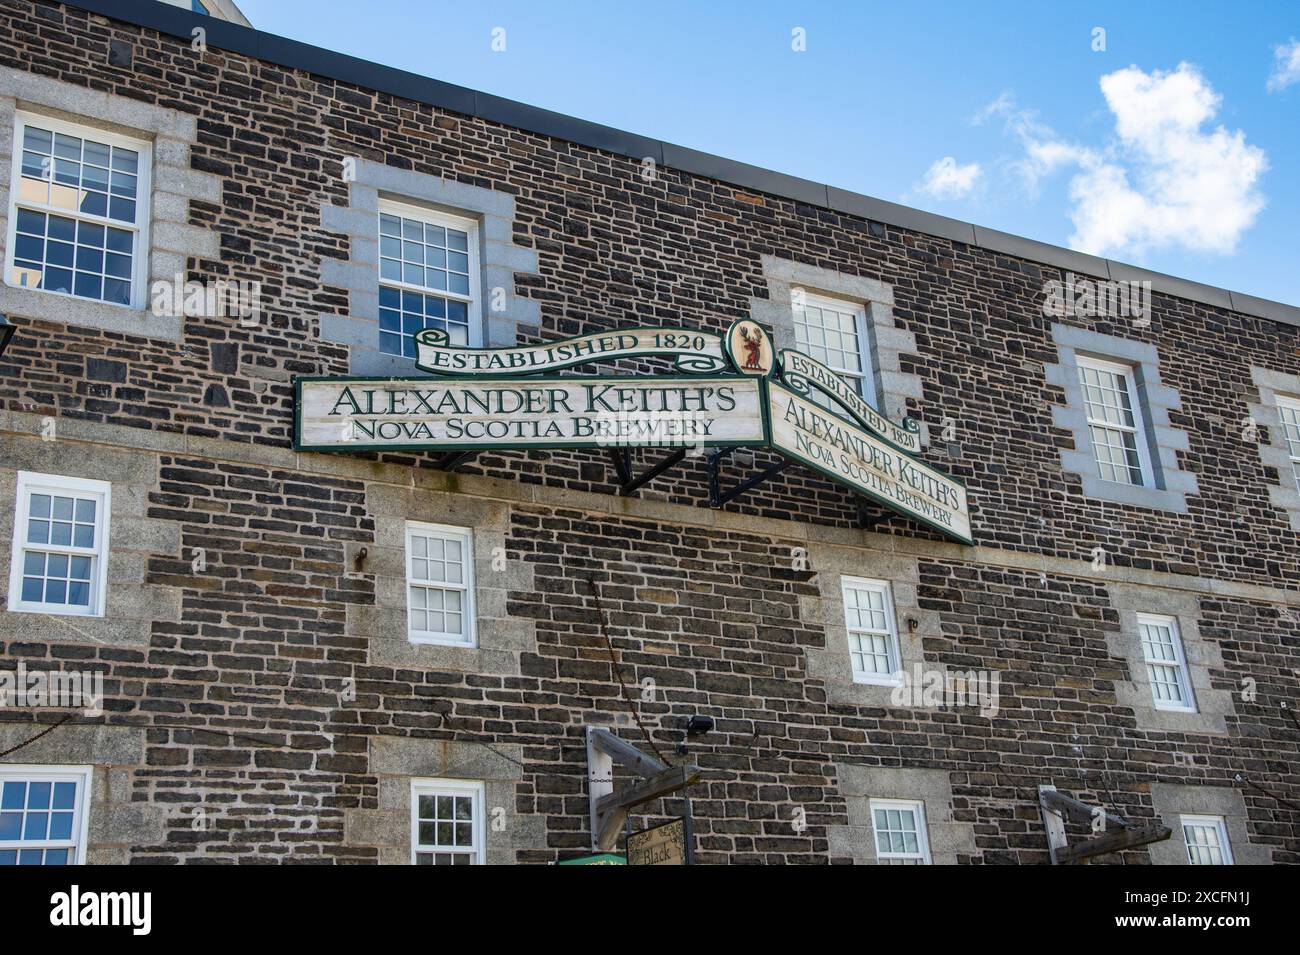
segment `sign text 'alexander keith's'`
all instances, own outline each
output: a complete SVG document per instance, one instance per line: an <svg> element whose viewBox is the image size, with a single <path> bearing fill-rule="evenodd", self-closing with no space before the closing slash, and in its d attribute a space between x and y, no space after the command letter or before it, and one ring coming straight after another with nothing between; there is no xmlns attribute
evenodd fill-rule
<svg viewBox="0 0 1300 955"><path fill-rule="evenodd" d="M300 446L336 450L428 447L453 450L492 447L554 447L732 445L763 443L764 427L759 381L740 377L679 379L585 377L478 381L354 379L305 379L299 382L298 434Z"/></svg>

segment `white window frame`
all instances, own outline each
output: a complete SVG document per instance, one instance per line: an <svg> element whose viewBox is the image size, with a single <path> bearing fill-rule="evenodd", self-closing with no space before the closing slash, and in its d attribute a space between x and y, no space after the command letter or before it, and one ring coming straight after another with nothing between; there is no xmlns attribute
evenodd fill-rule
<svg viewBox="0 0 1300 955"><path fill-rule="evenodd" d="M412 778L410 792L410 819L411 865L418 864L417 857L420 852L461 853L459 848L422 845L419 841L419 795L471 796L473 800L473 847L471 853L473 865L486 865L485 786L485 782L478 780L435 778Z"/></svg>
<svg viewBox="0 0 1300 955"><path fill-rule="evenodd" d="M841 576L841 594L853 682L859 684L897 686L902 682L902 659L891 586L888 581L850 576ZM889 674L879 674L853 669L852 655L856 652L852 642L854 634L880 635L875 631L852 626L849 620L849 589L873 591L881 595L887 621L888 633L888 650L893 667Z"/></svg>
<svg viewBox="0 0 1300 955"><path fill-rule="evenodd" d="M412 643L475 648L477 641L473 531L469 528L407 520L405 527L405 597L408 638ZM463 560L463 579L460 585L415 579L412 574L413 549L412 538L414 533L429 534L445 539L455 539L461 543ZM416 630L411 625L411 586L460 592L462 596L462 621L464 630L462 634Z"/></svg>
<svg viewBox="0 0 1300 955"><path fill-rule="evenodd" d="M1275 395L1275 404L1278 410L1282 430L1281 439L1281 445L1288 455L1292 463L1293 475L1298 489L1300 489L1300 436L1293 444L1288 435L1288 424L1283 410L1291 412L1300 424L1300 398L1280 395Z"/></svg>
<svg viewBox="0 0 1300 955"><path fill-rule="evenodd" d="M892 859L907 860L914 860L923 865L932 865L932 860L928 837L928 825L925 813L925 803L921 800L881 799L871 798L868 804L877 863L887 862ZM917 824L918 852L914 854L886 852L882 852L877 831L875 815L877 809L887 810L891 809L911 811Z"/></svg>
<svg viewBox="0 0 1300 955"><path fill-rule="evenodd" d="M1143 666L1157 666L1174 668L1186 703L1180 705L1157 698L1153 686L1151 691L1154 706L1157 710L1194 713L1198 712L1189 668L1186 659L1181 630L1176 617L1169 615L1138 613L1137 617L1139 646L1142 654ZM1166 627L1170 630L1176 661L1154 660L1148 658L1141 631L1143 625Z"/></svg>
<svg viewBox="0 0 1300 955"><path fill-rule="evenodd" d="M111 512L111 484L107 482L31 472L19 471L17 478L9 586L8 611L13 612L100 617L105 615ZM68 605L56 605L21 600L21 593L25 550L91 557L93 564L91 575L92 592L87 607L83 609ZM48 544L27 544L30 498L33 493L65 494L70 492L85 497L97 497L95 543L93 551L78 547Z"/></svg>
<svg viewBox="0 0 1300 955"><path fill-rule="evenodd" d="M428 295L438 296L467 304L468 347L481 347L484 342L484 335L481 304L482 290L479 249L479 220L382 197L379 202L379 211L374 220L376 243L380 244L380 216L388 214L463 231L467 236L469 294L463 294L406 282L383 278L381 273L382 263L376 265L377 285Z"/></svg>
<svg viewBox="0 0 1300 955"><path fill-rule="evenodd" d="M857 382L859 395L874 408L878 400L875 387L873 343L870 335L866 317L866 307L861 303L846 299L840 299L796 289L796 294L801 294L804 304L823 309L830 309L841 313L850 312L854 315L857 333L859 367L855 369L843 368L827 363L832 370L847 376L851 382ZM796 330L801 323L797 301L792 304L792 319ZM831 408L838 409L839 404L832 404Z"/></svg>
<svg viewBox="0 0 1300 955"><path fill-rule="evenodd" d="M1082 407L1089 443L1093 449L1093 463L1100 480L1124 486L1138 486L1146 488L1155 488L1154 473L1146 436L1144 410L1136 380L1136 368L1132 365L1079 354L1075 357L1078 369L1086 368L1123 376L1134 421L1134 426L1119 425L1091 417L1088 413L1087 397L1081 381L1079 382ZM1130 482L1116 482L1103 475L1096 445L1092 438L1092 427L1134 434L1141 478L1141 485Z"/></svg>
<svg viewBox="0 0 1300 955"><path fill-rule="evenodd" d="M45 782L74 782L78 785L73 826L74 840L42 840L37 843L17 841L0 841L0 849L69 848L74 849L71 865L85 865L91 802L91 787L93 779L93 768L89 766L77 766L26 764L0 764L0 790L4 781Z"/></svg>
<svg viewBox="0 0 1300 955"><path fill-rule="evenodd" d="M1223 857L1222 865L1234 865L1230 841L1225 820L1223 816L1182 814L1180 818L1180 828L1189 864L1201 864L1194 861L1192 857L1192 847L1187 838L1187 826L1210 828L1215 829L1219 842L1219 848Z"/></svg>
<svg viewBox="0 0 1300 955"><path fill-rule="evenodd" d="M151 252L152 143L148 140L131 138L105 131L97 127L50 118L40 114L19 111L15 116L11 161L11 174L4 270L1 278L6 285L119 308L144 309L148 300L148 282ZM17 211L20 207L43 213L131 231L135 234L130 303L126 304L50 290L10 285L10 276L16 259ZM44 205L32 204L20 201L24 132L29 125L63 134L136 151L138 155L135 223L128 225L120 220Z"/></svg>

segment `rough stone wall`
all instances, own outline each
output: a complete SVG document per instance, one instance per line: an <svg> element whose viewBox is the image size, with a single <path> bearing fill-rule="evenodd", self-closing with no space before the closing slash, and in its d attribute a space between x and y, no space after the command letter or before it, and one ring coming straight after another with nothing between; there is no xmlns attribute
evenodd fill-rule
<svg viewBox="0 0 1300 955"><path fill-rule="evenodd" d="M189 260L190 276L261 281L262 321L249 329L226 319L191 319L179 344L14 319L23 329L4 362L4 407L280 446L290 441L291 375L347 372L346 347L320 341L319 315L348 310L347 292L320 282L324 261L347 259L352 238L322 228L319 208L349 202L342 162L351 156L507 192L515 198L514 243L537 254L537 271L515 273L515 295L541 304L540 337L554 337L636 323L674 323L720 330L768 294L761 259L766 254L884 282L894 290L894 322L919 343L900 373L919 375L923 394L907 406L936 432L950 419L956 438L930 450L933 461L969 484L976 538L998 546L1079 558L1101 545L1116 563L1265 583L1300 577L1300 543L1267 489L1279 482L1239 426L1258 394L1250 366L1292 372L1300 329L1158 294L1149 324L1078 319L1083 327L1156 345L1164 381L1184 397L1171 423L1190 434L1180 465L1200 483L1183 515L1088 500L1077 477L1061 472L1059 450L1070 434L1052 425L1050 407L1065 402L1060 388L1046 384L1044 367L1058 361L1042 306L1044 283L1061 274L1029 262L663 169L647 183L639 163L212 49L197 54L185 43L59 5L13 1L0 10L0 64L195 114L199 138L191 151L192 169L222 179L221 202L191 200L191 224L220 235L220 256ZM591 453L499 454L485 455L464 469L583 490L610 491L610 469ZM847 493L793 468L763 494L733 508L850 527L856 515ZM700 503L704 496L702 465L690 462L664 494L672 500ZM109 66L104 52L109 37L133 44L133 67ZM881 525L892 534L926 537L930 533L896 517Z"/></svg>
<svg viewBox="0 0 1300 955"><path fill-rule="evenodd" d="M998 712L834 701L808 662L843 636L842 621L825 617L819 575L840 573L840 563L819 563L827 548L778 533L790 523L735 517L724 527L680 519L701 511L646 503L623 515L596 509L598 495L566 503L517 485L446 476L438 493L447 510L505 512L503 621L533 628L536 644L515 650L518 664L489 674L448 661L433 666L379 663L371 641L347 633L347 613L375 605L375 567L357 569L344 555L377 541L370 501L391 500L410 480L409 468L340 464L336 474L283 466L284 453L268 450L243 463L169 450L138 450L132 469L156 468L158 482L148 495L148 521L176 530L155 536L145 584L180 593L180 619L155 619L147 646L125 647L7 629L0 646L5 664L103 670L107 697L102 733L144 733L135 767L111 750L116 791L147 823L137 841L115 849L137 862L236 861L400 861L402 770L417 776L448 744L456 748L441 762L486 776L509 825L488 839L494 858L539 863L581 852L588 844L584 725L607 725L649 747L627 713L630 694L657 750L675 762L688 716L705 713L717 721L714 731L687 744L705 773L692 804L701 862L849 862L868 854L844 774L924 770L949 779L951 824L966 834L950 855L957 863L1043 863L1047 852L1035 804L1036 785L1046 781L1139 819L1153 815L1152 784L1223 789L1244 798L1243 822L1257 858L1296 863L1300 815L1277 798L1300 789L1295 723L1282 702L1294 704L1297 622L1257 587L1199 597L1199 636L1220 651L1211 683L1237 697L1224 732L1150 730L1117 698L1116 684L1129 678L1129 663L1115 649L1120 589L1196 594L1187 578L1133 578L1115 569L1094 575L1072 561L1040 561L1038 567L968 562L957 545L921 544L915 602L926 668L997 671L1001 681ZM826 530L837 554L854 551L863 572L892 563L890 536ZM69 440L54 443L67 456L89 460L105 449ZM11 745L37 729L29 712L4 735ZM42 738L42 755L52 759L64 728ZM11 448L47 447L35 436L12 439ZM64 758L99 760L81 745ZM1256 682L1253 702L1240 698L1247 678ZM607 625L599 627L593 584ZM680 811L671 799L654 811Z"/></svg>
<svg viewBox="0 0 1300 955"><path fill-rule="evenodd" d="M103 669L109 701L100 736L133 742L69 747L64 758L109 767L104 799L126 813L97 856L143 862L241 861L370 862L401 858L401 773L454 765L489 780L488 800L510 799L506 856L541 863L587 848L584 724L603 721L636 742L587 581L599 585L611 641L655 744L673 761L686 716L708 713L718 726L689 747L706 773L693 802L701 861L823 863L865 856L836 839L863 834L837 766L947 772L957 863L1042 863L1048 856L1034 794L1043 781L1139 818L1154 814L1153 783L1241 790L1248 836L1277 862L1300 862L1300 815L1273 795L1297 799L1297 620L1278 604L1295 593L1300 542L1268 491L1279 480L1238 426L1259 394L1251 368L1293 371L1300 330L1160 295L1149 327L1080 320L1087 328L1156 345L1163 378L1184 400L1171 420L1191 438L1179 462L1199 483L1181 515L1089 501L1059 463L1068 432L1053 427L1050 410L1066 397L1044 374L1059 358L1040 302L1053 269L663 169L647 183L638 163L213 50L196 56L186 44L50 3L7 0L0 9L0 64L194 114L193 169L222 179L221 202L190 201L191 223L220 236L219 257L189 260L190 276L261 280L262 320L187 319L178 342L10 316L20 330L0 364L0 429L34 437L41 416L57 419L62 473L106 455L131 455L132 485L147 486L139 519L167 529L139 542L141 589L179 598L180 614L153 613L147 641L118 646L24 627L0 613L0 667L22 661ZM597 453L485 454L447 478L422 455L334 458L290 452L292 374L346 374L347 348L319 340L319 314L348 311L346 292L321 283L322 262L349 256L350 237L321 228L320 205L347 203L341 162L352 155L510 193L515 201L514 243L537 254L537 274L516 273L516 293L539 304L545 339L640 322L722 329L768 293L761 260L770 255L887 283L894 291L893 322L917 342L900 373L920 377L923 397L907 405L938 434L952 418L956 437L933 444L927 456L968 483L978 552L960 549L897 517L861 533L849 495L797 468L717 515L704 509L703 467L691 462L632 503L611 498L610 467ZM529 572L506 581L501 615L531 626L536 641L494 672L379 662L348 616L375 605L375 573L353 570L358 546L377 546L378 501L421 483L503 508L505 557ZM916 557L925 664L1001 672L999 715L834 703L807 661L827 644L817 561L799 570L792 551L817 537L860 550L863 562L896 549ZM1108 581L1197 593L1200 636L1220 653L1211 686L1237 695L1224 734L1145 730L1115 695L1128 663L1111 649L1121 624ZM455 744L443 761L411 757L400 738ZM108 37L134 45L131 70L106 64ZM21 713L2 739L17 743L34 724ZM0 460L0 472L28 467L28 452ZM1087 570L1095 546L1109 553L1105 572ZM59 755L49 735L40 757Z"/></svg>

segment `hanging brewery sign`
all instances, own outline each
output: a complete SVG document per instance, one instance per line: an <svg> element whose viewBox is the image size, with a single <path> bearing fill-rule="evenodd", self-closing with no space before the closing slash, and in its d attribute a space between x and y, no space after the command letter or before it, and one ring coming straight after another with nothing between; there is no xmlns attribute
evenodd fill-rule
<svg viewBox="0 0 1300 955"><path fill-rule="evenodd" d="M638 328L585 335L544 344L490 349L451 346L445 332L431 328L415 333L418 367L431 374L416 378L302 377L295 379L295 449L321 451L436 450L466 452L491 449L628 448L766 448L809 467L864 496L967 544L972 543L965 487L920 460L919 425L910 418L899 424L880 414L831 368L795 350L776 352L760 324L742 318L721 335L678 328ZM672 359L677 375L560 375L553 372L582 365L651 356ZM683 456L678 451L639 477L630 476L628 456L615 454L624 494L655 478ZM720 507L726 500L711 490L711 505Z"/></svg>
<svg viewBox="0 0 1300 955"><path fill-rule="evenodd" d="M773 381L769 386L770 443L774 450L797 460L870 498L910 516L965 543L972 543L965 488L959 483L850 422Z"/></svg>
<svg viewBox="0 0 1300 955"><path fill-rule="evenodd" d="M546 448L587 447L672 447L762 445L765 433L759 380L739 377L574 377L481 380L329 378L300 378L296 380L297 445L300 449L331 450Z"/></svg>

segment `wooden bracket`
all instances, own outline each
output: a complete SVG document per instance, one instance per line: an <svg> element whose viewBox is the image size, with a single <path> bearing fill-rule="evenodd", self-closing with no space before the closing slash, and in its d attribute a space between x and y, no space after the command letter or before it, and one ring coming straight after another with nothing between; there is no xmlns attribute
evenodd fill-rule
<svg viewBox="0 0 1300 955"><path fill-rule="evenodd" d="M636 773L644 778L648 778L667 769L666 765L654 757L644 753L604 728L598 727L588 727L588 739L598 752L608 756L615 763Z"/></svg>
<svg viewBox="0 0 1300 955"><path fill-rule="evenodd" d="M1168 839L1173 832L1161 823L1138 825L1121 816L1109 813L1098 807L1093 807L1057 791L1054 785L1044 784L1038 787L1041 814L1047 834L1053 865L1086 863L1091 857ZM1074 845L1069 844L1064 824L1066 817L1076 823L1089 826L1100 833Z"/></svg>
<svg viewBox="0 0 1300 955"><path fill-rule="evenodd" d="M696 766L668 766L616 736L604 727L588 726L587 741L590 819L593 852L609 851L615 847L630 808L671 794L696 782L700 774ZM615 792L613 785L613 767L615 763L641 776L640 781Z"/></svg>

